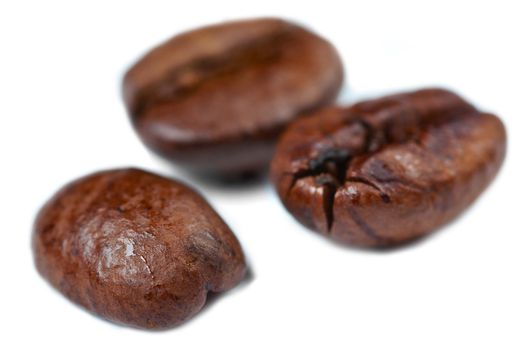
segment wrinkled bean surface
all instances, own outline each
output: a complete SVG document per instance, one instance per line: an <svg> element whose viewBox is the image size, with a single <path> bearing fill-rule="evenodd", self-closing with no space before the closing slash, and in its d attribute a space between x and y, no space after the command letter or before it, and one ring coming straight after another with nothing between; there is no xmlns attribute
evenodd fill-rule
<svg viewBox="0 0 525 350"><path fill-rule="evenodd" d="M228 227L201 196L181 183L136 169L123 169L97 173L80 179L64 187L42 208L36 220L33 235L33 249L37 269L52 285L74 302L103 317L119 323L145 328L167 328L182 323L201 309L209 291L218 292L227 290L239 283L245 272L245 262L239 243Z"/></svg>
<svg viewBox="0 0 525 350"><path fill-rule="evenodd" d="M281 199L293 216L306 226L342 242L361 246L384 247L397 245L420 237L454 218L474 200L492 180L503 161L506 145L506 136L503 124L496 116L481 112L458 96L448 91L437 89L428 89L400 94L360 103L347 108L332 107L298 120L287 129L280 141L272 164L271 177Z"/></svg>

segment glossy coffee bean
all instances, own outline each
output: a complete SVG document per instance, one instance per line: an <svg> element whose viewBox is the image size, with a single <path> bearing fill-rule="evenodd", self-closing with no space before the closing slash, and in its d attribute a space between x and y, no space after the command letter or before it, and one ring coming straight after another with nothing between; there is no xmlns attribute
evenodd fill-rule
<svg viewBox="0 0 525 350"><path fill-rule="evenodd" d="M246 267L240 245L226 224L201 196L181 183L136 169L124 169L100 172L80 179L65 186L41 209L34 226L33 247L36 266L41 275L69 299L102 317L118 323L144 328L166 328L180 324L199 311L205 303L208 291L219 292L232 288L243 278Z"/></svg>
<svg viewBox="0 0 525 350"><path fill-rule="evenodd" d="M428 89L408 93L398 94L356 104L348 108L328 108L292 123L279 142L271 170L271 178L283 203L292 215L304 225L338 241L359 246L386 247L398 245L422 236L453 219L478 197L495 176L503 161L506 147L506 134L503 124L496 116L481 112L453 93L438 89Z"/></svg>
<svg viewBox="0 0 525 350"><path fill-rule="evenodd" d="M340 89L343 73L341 62L334 48L327 41L299 26L277 19L255 19L208 26L178 35L149 52L128 71L123 82L124 99L133 124L143 142L153 151L174 162L206 174L235 177L244 173L258 172L269 164L276 139L284 127L300 114L330 103Z"/></svg>

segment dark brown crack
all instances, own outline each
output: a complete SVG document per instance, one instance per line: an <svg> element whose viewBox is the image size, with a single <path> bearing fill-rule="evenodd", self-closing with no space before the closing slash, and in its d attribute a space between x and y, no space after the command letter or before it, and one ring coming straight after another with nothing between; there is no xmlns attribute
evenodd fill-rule
<svg viewBox="0 0 525 350"><path fill-rule="evenodd" d="M322 153L314 159L310 160L308 164L309 168L316 172L323 173L327 173L331 175L336 181L339 184L343 183L345 179L347 167L350 157L348 150L336 149L331 149Z"/></svg>
<svg viewBox="0 0 525 350"><path fill-rule="evenodd" d="M346 175L346 170L350 160L350 156L348 151L339 149L329 149L308 162L308 168L300 170L293 174L293 178L287 192L287 197L298 180L309 177L314 177L316 185L323 186L323 192L322 196L323 204L323 209L325 216L327 232L330 232L333 222L333 209L335 194L338 188L344 183Z"/></svg>
<svg viewBox="0 0 525 350"><path fill-rule="evenodd" d="M256 69L276 60L280 57L281 53L279 47L283 47L293 40L293 29L284 29L274 33L251 41L246 43L242 43L231 49L225 55L213 57L204 57L195 60L190 64L178 67L166 75L166 78L142 90L136 99L137 103L132 109L134 116L138 116L151 106L175 100L190 95L204 86L230 76L234 76L238 72L249 68Z"/></svg>
<svg viewBox="0 0 525 350"><path fill-rule="evenodd" d="M334 218L333 215L333 211L335 199L335 195L338 187L333 184L334 183L324 184L323 199L323 209L325 216L327 232L331 232L332 227Z"/></svg>
<svg viewBox="0 0 525 350"><path fill-rule="evenodd" d="M350 156L348 151L339 149L331 149L323 152L313 159L309 160L308 164L308 168L299 170L292 174L293 178L288 190L289 193L298 180L308 177L316 177L324 174L326 177L321 177L316 181L320 185L324 185L329 182L332 183L339 187L345 180L347 166L350 160Z"/></svg>
<svg viewBox="0 0 525 350"><path fill-rule="evenodd" d="M309 177L314 177L316 185L323 186L323 209L325 216L327 231L330 232L332 227L334 218L333 209L337 189L341 187L348 180L346 177L347 171L352 159L352 153L358 154L372 152L378 147L379 143L375 142L376 138L376 133L371 125L362 119L356 119L352 122L361 126L365 131L365 138L363 146L358 150L351 151L346 149L336 148L328 149L309 161L307 169L302 169L292 174L293 178L291 183L287 191L287 197L298 181L298 180ZM365 179L361 179L363 183L366 183L378 190L381 196L382 200L386 203L390 202L390 197Z"/></svg>
<svg viewBox="0 0 525 350"><path fill-rule="evenodd" d="M353 208L349 207L348 210L353 220L360 229L368 236L372 238L377 241L384 241L384 238L377 234L374 229L369 226L366 222Z"/></svg>
<svg viewBox="0 0 525 350"><path fill-rule="evenodd" d="M403 186L420 192L431 192L431 188L425 188L411 181L405 180L407 179L395 178L391 178L385 179L374 177L374 180L380 183L385 184L395 184Z"/></svg>

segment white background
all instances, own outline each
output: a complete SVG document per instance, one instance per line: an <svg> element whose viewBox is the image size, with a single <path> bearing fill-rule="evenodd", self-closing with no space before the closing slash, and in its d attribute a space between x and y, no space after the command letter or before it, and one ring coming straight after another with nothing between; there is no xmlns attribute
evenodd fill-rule
<svg viewBox="0 0 525 350"><path fill-rule="evenodd" d="M1 233L0 348L107 349L273 348L424 349L525 349L525 257L524 200L525 102L525 12L515 3L502 1L484 2L438 1L434 3L395 1L314 1L307 5L304 1L169 1L165 2L2 1L0 8L0 144L1 159L0 226ZM390 92L433 85L452 88L483 109L500 115L509 129L508 157L496 181L462 217L420 243L389 252L373 252L341 247L303 228L289 216L268 184L236 188L223 188L196 180L148 153L131 130L120 97L120 80L125 69L147 49L180 31L218 21L259 15L276 15L299 21L330 39L340 51L346 65L347 85L339 99L342 104ZM237 234L248 258L254 277L216 300L185 325L165 332L148 332L112 325L76 307L48 286L34 270L30 247L30 234L35 212L58 188L70 180L96 170L132 165L182 179L200 189Z"/></svg>

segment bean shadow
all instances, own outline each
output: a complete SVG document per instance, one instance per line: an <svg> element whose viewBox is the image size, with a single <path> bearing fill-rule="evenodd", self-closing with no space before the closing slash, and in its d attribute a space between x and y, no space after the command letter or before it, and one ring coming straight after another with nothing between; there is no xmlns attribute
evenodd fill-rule
<svg viewBox="0 0 525 350"><path fill-rule="evenodd" d="M244 173L230 176L219 176L202 172L194 171L170 162L150 152L151 156L160 167L164 176L175 180L179 180L190 185L199 192L208 198L208 192L215 194L219 193L226 194L246 194L257 191L264 187L268 182L268 168L257 172Z"/></svg>
<svg viewBox="0 0 525 350"><path fill-rule="evenodd" d="M264 170L256 173L247 173L232 177L223 177L184 170L179 171L187 178L191 179L191 181L200 187L223 191L243 192L257 189L265 185L268 181L268 170Z"/></svg>

